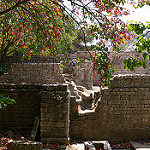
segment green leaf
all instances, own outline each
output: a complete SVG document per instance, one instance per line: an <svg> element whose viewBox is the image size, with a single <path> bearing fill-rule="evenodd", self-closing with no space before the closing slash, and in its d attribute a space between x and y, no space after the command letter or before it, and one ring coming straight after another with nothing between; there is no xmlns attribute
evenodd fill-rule
<svg viewBox="0 0 150 150"><path fill-rule="evenodd" d="M149 24L146 26L148 30L149 28L150 30L150 24Z"/></svg>
<svg viewBox="0 0 150 150"><path fill-rule="evenodd" d="M127 69L128 68L127 65L124 65L124 69Z"/></svg>
<svg viewBox="0 0 150 150"><path fill-rule="evenodd" d="M125 58L124 63L125 64L127 64L127 60Z"/></svg>
<svg viewBox="0 0 150 150"><path fill-rule="evenodd" d="M130 68L131 66L131 61L130 57L127 61L127 67Z"/></svg>
<svg viewBox="0 0 150 150"><path fill-rule="evenodd" d="M143 38L145 36L142 35L138 36L137 40L138 39L139 40Z"/></svg>
<svg viewBox="0 0 150 150"><path fill-rule="evenodd" d="M130 71L134 71L134 67L131 65L129 69Z"/></svg>
<svg viewBox="0 0 150 150"><path fill-rule="evenodd" d="M131 24L127 26L127 31L129 32L133 30L133 25Z"/></svg>
<svg viewBox="0 0 150 150"><path fill-rule="evenodd" d="M143 53L143 56L144 60L148 59L149 57L150 56L146 54L148 53Z"/></svg>
<svg viewBox="0 0 150 150"><path fill-rule="evenodd" d="M144 59L143 61L143 67L145 70L146 67L146 63Z"/></svg>
<svg viewBox="0 0 150 150"><path fill-rule="evenodd" d="M12 104L11 105L16 103L16 101L15 100L8 97L6 97L2 94L0 94L0 109L3 108L4 109L8 104Z"/></svg>

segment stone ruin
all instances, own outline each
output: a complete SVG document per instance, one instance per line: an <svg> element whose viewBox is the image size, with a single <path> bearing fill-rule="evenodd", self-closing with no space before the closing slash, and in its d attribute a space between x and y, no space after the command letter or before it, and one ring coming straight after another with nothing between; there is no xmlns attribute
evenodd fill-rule
<svg viewBox="0 0 150 150"><path fill-rule="evenodd" d="M79 66L74 66L74 71L72 75L68 72L59 68L59 63L17 63L12 64L8 73L0 77L0 93L7 95L16 100L16 104L11 106L7 106L5 110L0 112L0 127L1 131L12 130L13 132L17 132L22 135L30 135L31 133L34 122L34 118L38 115L40 116L40 123L38 132L40 140L45 143L49 142L52 143L61 143L59 144L69 143L70 139L83 139L88 141L92 140L96 141L105 139L110 140L124 140L134 138L145 137L149 136L150 126L150 85L149 64L145 72L140 67L137 72L125 74L122 70L122 63L116 70L120 75L114 75L111 81L111 88L102 88L96 87L97 83L97 77L95 80L90 67L91 63L87 61L86 63ZM112 58L112 62L118 59L123 59L120 53ZM123 56L127 56L125 52ZM121 61L117 61L116 65Z"/></svg>

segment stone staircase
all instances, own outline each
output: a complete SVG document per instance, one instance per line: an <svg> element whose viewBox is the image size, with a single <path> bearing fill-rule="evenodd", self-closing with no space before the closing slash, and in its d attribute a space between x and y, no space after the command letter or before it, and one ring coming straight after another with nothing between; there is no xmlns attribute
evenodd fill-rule
<svg viewBox="0 0 150 150"><path fill-rule="evenodd" d="M95 110L98 104L98 102L100 99L101 94L100 89L100 87L95 87L93 86L90 90L83 86L77 85L72 80L72 78L73 76L71 71L66 69L67 68L63 68L63 74L62 74L65 80L66 84L68 84L71 95L71 96L75 97L76 101L76 102L78 105L78 111L79 115L82 114L95 112Z"/></svg>
<svg viewBox="0 0 150 150"><path fill-rule="evenodd" d="M101 96L100 87L96 86L95 87L93 86L90 90L83 86L77 85L72 80L72 78L73 76L71 71L66 69L67 68L63 68L63 74L62 74L65 80L66 84L68 84L71 95L72 96L76 98L76 103L78 103L78 112L79 114L83 114L93 112L95 112L95 110L98 104L98 100L99 101Z"/></svg>
<svg viewBox="0 0 150 150"><path fill-rule="evenodd" d="M82 100L78 101L78 113L81 114L87 113L90 112L95 112L95 110L98 104L98 102L100 99L100 88L98 87L94 87L90 90L89 90L82 86L77 86L77 91L78 95L82 98L80 99Z"/></svg>
<svg viewBox="0 0 150 150"><path fill-rule="evenodd" d="M71 97L74 97L76 100L76 102L78 106L78 114L80 115L82 114L95 112L95 110L98 104L98 101L100 101L101 94L100 89L99 87L93 87L93 88L89 90L84 87L85 86L76 86L76 84L72 81L66 81L67 85L68 84Z"/></svg>

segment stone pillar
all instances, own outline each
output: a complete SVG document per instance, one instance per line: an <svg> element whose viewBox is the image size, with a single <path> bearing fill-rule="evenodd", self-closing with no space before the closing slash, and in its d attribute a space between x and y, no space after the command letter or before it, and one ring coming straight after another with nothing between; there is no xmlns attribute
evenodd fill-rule
<svg viewBox="0 0 150 150"><path fill-rule="evenodd" d="M44 143L51 143L68 144L69 142L69 127L70 123L69 119L70 111L70 94L68 91L68 86L66 85L47 85L43 87L43 91L41 95L41 112L40 131L41 141Z"/></svg>

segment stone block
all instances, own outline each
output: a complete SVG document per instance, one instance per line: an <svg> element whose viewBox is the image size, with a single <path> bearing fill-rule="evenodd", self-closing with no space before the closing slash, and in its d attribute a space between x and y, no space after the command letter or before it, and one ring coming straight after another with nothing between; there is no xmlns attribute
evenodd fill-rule
<svg viewBox="0 0 150 150"><path fill-rule="evenodd" d="M12 141L8 143L7 148L9 150L43 150L43 147L41 142L35 142L29 141L25 141L19 140L21 141Z"/></svg>
<svg viewBox="0 0 150 150"><path fill-rule="evenodd" d="M95 150L99 149L108 150L112 150L110 145L108 141L88 141L90 142L86 141L88 142L84 142L85 146L85 150Z"/></svg>
<svg viewBox="0 0 150 150"><path fill-rule="evenodd" d="M41 138L41 142L44 143L48 144L46 143L56 144L56 143L64 145L65 144L69 144L70 142L70 138L69 137L65 137L63 138Z"/></svg>
<svg viewBox="0 0 150 150"><path fill-rule="evenodd" d="M54 122L54 126L57 127L61 127L59 128L65 127L65 123L63 122Z"/></svg>
<svg viewBox="0 0 150 150"><path fill-rule="evenodd" d="M145 143L141 142L143 143L132 141L130 141L131 146L133 149L134 150L150 150L150 146L149 143L143 142Z"/></svg>

